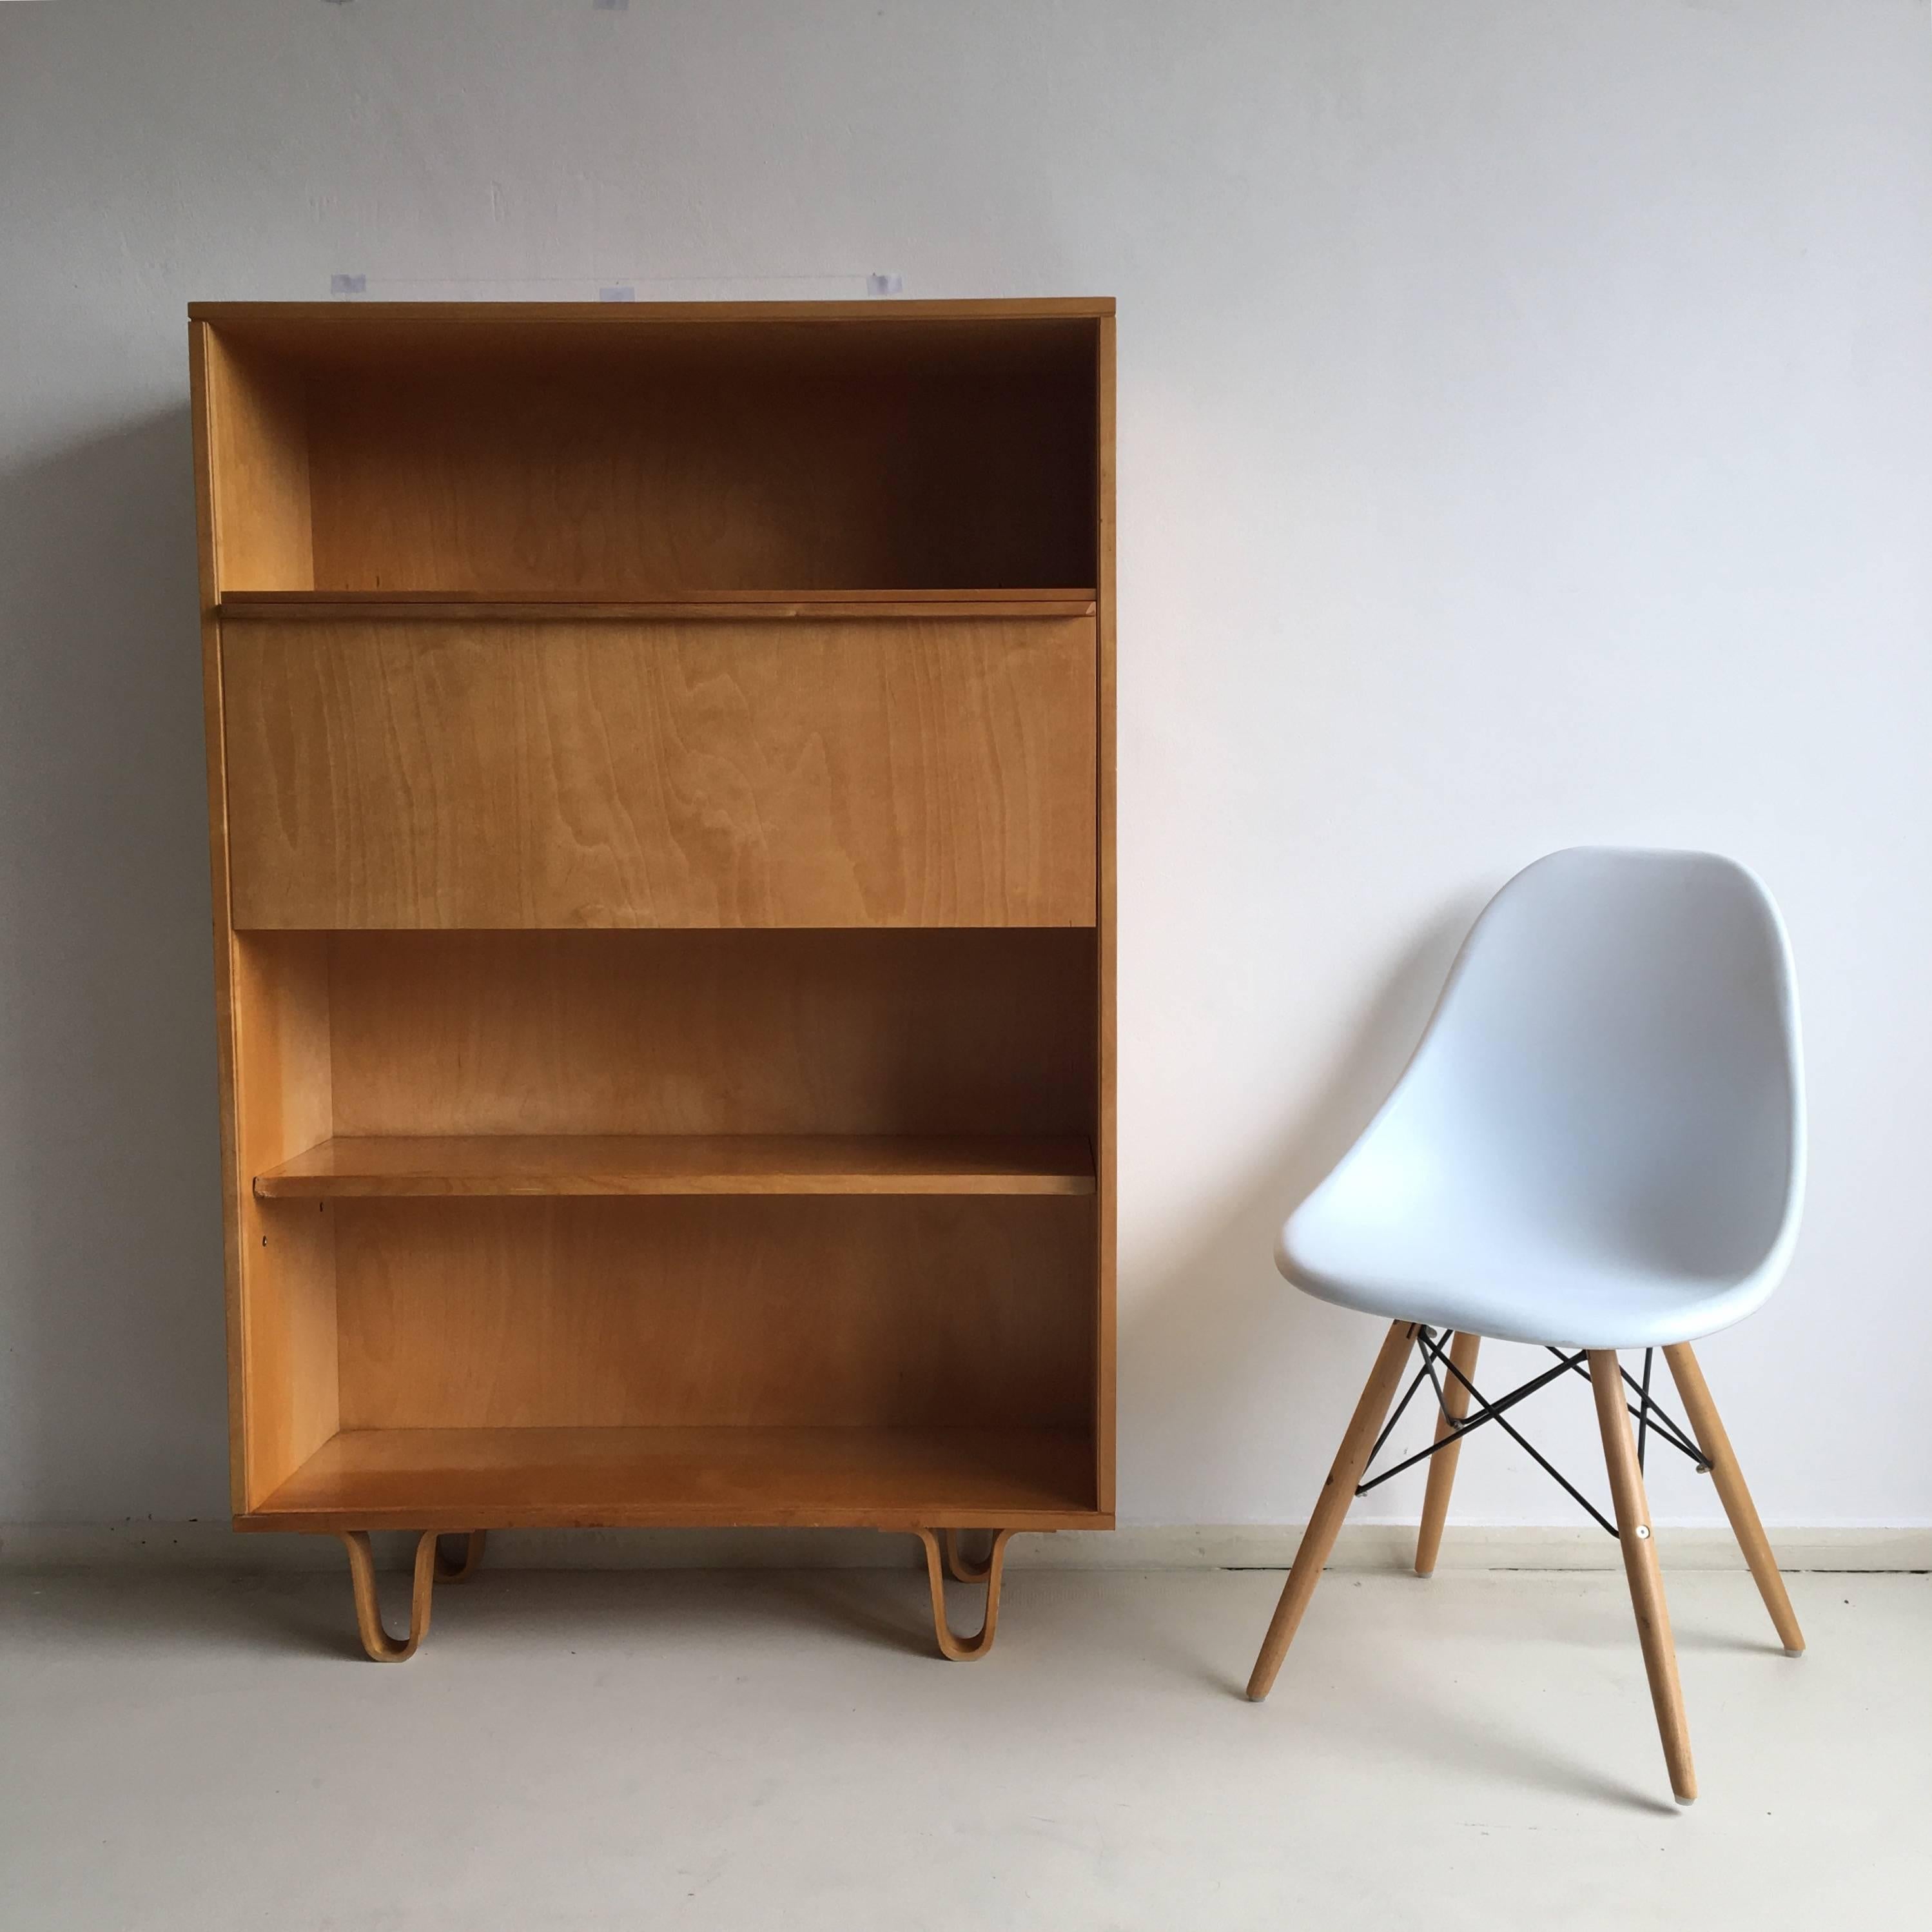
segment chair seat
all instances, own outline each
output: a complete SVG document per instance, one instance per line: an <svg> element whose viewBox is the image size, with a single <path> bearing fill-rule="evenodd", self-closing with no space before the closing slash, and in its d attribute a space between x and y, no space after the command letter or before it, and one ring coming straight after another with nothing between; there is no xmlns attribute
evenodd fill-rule
<svg viewBox="0 0 1932 1932"><path fill-rule="evenodd" d="M1276 1263L1286 1278L1318 1299L1379 1317L1532 1344L1598 1348L1647 1348L1697 1340L1753 1313L1775 1286L1777 1268L1763 1268L1738 1278L1717 1278L1681 1270L1612 1234L1590 1240L1574 1232L1499 1226L1486 1216L1478 1225L1444 1212L1364 1222L1323 1212L1313 1202L1282 1228Z"/></svg>
<svg viewBox="0 0 1932 1932"><path fill-rule="evenodd" d="M1522 872L1492 899L1463 946L1428 1030L1395 1090L1347 1154L1284 1227L1276 1255L1283 1273L1315 1296L1370 1314L1534 1344L1622 1349L1688 1342L1743 1318L1767 1298L1790 1258L1802 1196L1804 1140L1795 997L1787 940L1769 895L1744 868L1714 855L1581 849L1551 855Z"/></svg>

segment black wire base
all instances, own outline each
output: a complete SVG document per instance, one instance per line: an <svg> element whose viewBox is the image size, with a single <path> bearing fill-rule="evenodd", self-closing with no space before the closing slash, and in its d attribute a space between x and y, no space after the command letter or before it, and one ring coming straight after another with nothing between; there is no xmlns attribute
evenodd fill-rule
<svg viewBox="0 0 1932 1932"><path fill-rule="evenodd" d="M1618 1534L1616 1526L1507 1419L1505 1413L1542 1388L1572 1372L1589 1380L1585 1350L1548 1349L1556 1364L1492 1403L1450 1360L1447 1346L1450 1332L1418 1325L1415 1333L1423 1362L1375 1442L1364 1467L1372 1467L1425 1379L1431 1384L1442 1420L1450 1425L1428 1447L1358 1484L1354 1493L1359 1496L1426 1460L1486 1424L1495 1422L1600 1526L1615 1538ZM1648 1437L1652 1432L1692 1462L1700 1474L1709 1473L1709 1461L1690 1433L1651 1395L1654 1349L1646 1349L1640 1381L1618 1366L1622 1381L1637 1396L1636 1406L1625 1406L1638 1424L1636 1446L1640 1471L1644 1467ZM1474 1413L1462 1420L1450 1417L1440 1370L1445 1371L1466 1392Z"/></svg>

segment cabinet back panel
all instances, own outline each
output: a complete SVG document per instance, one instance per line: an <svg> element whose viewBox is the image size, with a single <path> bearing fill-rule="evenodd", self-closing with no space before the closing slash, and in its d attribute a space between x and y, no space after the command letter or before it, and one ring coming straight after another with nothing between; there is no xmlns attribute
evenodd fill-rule
<svg viewBox="0 0 1932 1932"><path fill-rule="evenodd" d="M358 1428L659 1425L1088 1426L1092 1411L1094 1205L1090 1200L795 1198L347 1202L335 1204L342 1426Z"/></svg>
<svg viewBox="0 0 1932 1932"><path fill-rule="evenodd" d="M221 627L232 910L237 928L1091 925L1095 917L1096 659L1092 619L884 620L866 623L316 622L293 626L229 618Z"/></svg>
<svg viewBox="0 0 1932 1932"><path fill-rule="evenodd" d="M334 1130L337 1134L1091 1133L1096 1090L1095 944L1091 931L337 933L330 938Z"/></svg>
<svg viewBox="0 0 1932 1932"><path fill-rule="evenodd" d="M1092 581L1093 428L1088 399L1056 376L836 369L802 380L779 369L717 370L558 368L505 385L460 373L401 380L388 370L330 382L310 400L315 587L326 590L436 589L637 596L708 590L1082 586Z"/></svg>

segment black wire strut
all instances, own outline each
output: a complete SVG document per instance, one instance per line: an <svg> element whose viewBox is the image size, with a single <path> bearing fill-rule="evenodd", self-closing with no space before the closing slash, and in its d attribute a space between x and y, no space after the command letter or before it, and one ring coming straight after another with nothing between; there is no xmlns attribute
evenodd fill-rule
<svg viewBox="0 0 1932 1932"><path fill-rule="evenodd" d="M1695 1465L1699 1474L1709 1473L1709 1460L1688 1431L1648 1394L1652 1351L1646 1350L1645 1371L1642 1384L1619 1366L1622 1381L1639 1393L1640 1400L1648 1413L1649 1426ZM1642 1416L1639 1408L1626 1405L1628 1413L1640 1419L1640 1462L1641 1468ZM1575 1372L1588 1381L1588 1369L1579 1366ZM1550 1352L1560 1354L1560 1351L1552 1348Z"/></svg>
<svg viewBox="0 0 1932 1932"><path fill-rule="evenodd" d="M1451 1426L1428 1446L1378 1475L1359 1483L1354 1493L1360 1496L1444 1450L1480 1426L1494 1421L1606 1532L1617 1538L1617 1527L1504 1418L1507 1411L1569 1372L1589 1379L1584 1349L1568 1352L1551 1346L1556 1364L1492 1403L1450 1359L1445 1343L1450 1331L1419 1325L1415 1333L1423 1362L1375 1442L1364 1466L1365 1472L1384 1447L1425 1379L1432 1385L1440 1417ZM1636 1450L1640 1472L1643 1466L1647 1436L1651 1432L1692 1461L1700 1474L1708 1473L1709 1461L1692 1436L1650 1394L1654 1350L1646 1349L1641 1382L1619 1366L1621 1380L1638 1395L1637 1406L1625 1402L1626 1411L1639 1421ZM1450 1417L1438 1366L1467 1392L1476 1413L1460 1422Z"/></svg>

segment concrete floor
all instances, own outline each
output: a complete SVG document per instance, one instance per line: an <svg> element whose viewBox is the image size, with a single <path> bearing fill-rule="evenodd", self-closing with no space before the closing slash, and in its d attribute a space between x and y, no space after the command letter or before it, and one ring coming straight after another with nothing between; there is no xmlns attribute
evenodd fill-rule
<svg viewBox="0 0 1932 1932"><path fill-rule="evenodd" d="M1687 1571L1668 1579L1703 1796L1688 1812L1670 1802L1620 1574L1331 1573L1267 1706L1240 1694L1280 1576L1220 1572L1011 1574L998 1648L983 1664L946 1666L932 1658L921 1576L905 1572L485 1574L437 1594L435 1628L413 1663L381 1668L358 1660L345 1577L100 1572L0 1576L0 1924L12 1928L374 1929L853 1928L1922 1928L1932 1874L1932 1577L1807 1574L1790 1580L1811 1652L1786 1660L1743 1574Z"/></svg>

